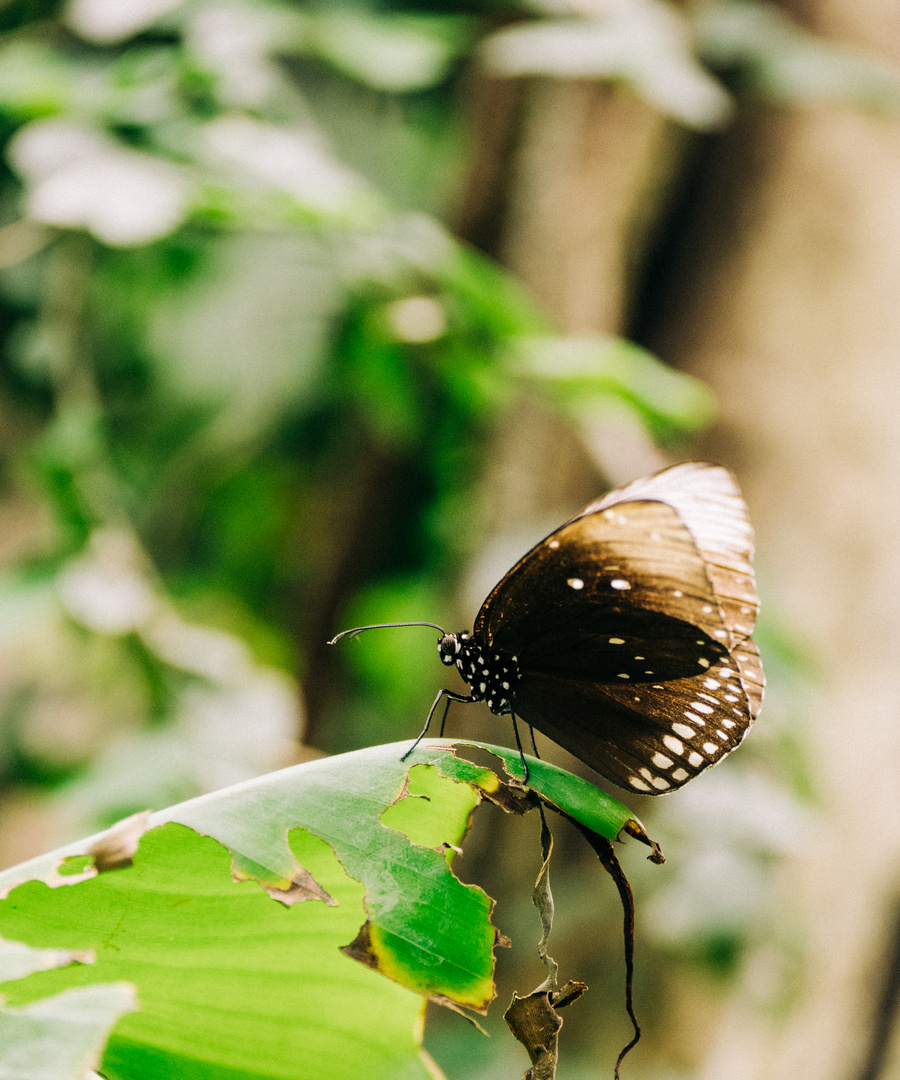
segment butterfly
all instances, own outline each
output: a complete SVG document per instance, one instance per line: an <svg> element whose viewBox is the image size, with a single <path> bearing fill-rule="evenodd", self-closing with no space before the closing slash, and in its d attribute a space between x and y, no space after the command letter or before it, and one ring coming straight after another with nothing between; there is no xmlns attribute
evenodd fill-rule
<svg viewBox="0 0 900 1080"><path fill-rule="evenodd" d="M493 713L520 719L549 737L608 780L629 791L655 795L675 790L721 759L741 742L761 708L764 680L759 652L751 637L759 606L752 567L753 533L737 483L727 468L689 461L628 484L596 500L526 553L491 591L477 615L472 632L448 633L433 623L380 625L430 625L442 633L437 647L442 662L457 669L469 688L468 696L442 688L429 713L423 735L441 701L485 701ZM334 641L370 627L340 633Z"/></svg>

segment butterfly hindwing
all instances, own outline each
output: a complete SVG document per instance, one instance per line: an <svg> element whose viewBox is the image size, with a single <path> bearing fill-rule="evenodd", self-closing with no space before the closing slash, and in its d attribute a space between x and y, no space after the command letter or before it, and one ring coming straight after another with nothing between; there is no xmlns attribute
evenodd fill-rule
<svg viewBox="0 0 900 1080"><path fill-rule="evenodd" d="M750 728L749 702L736 670L726 659L701 676L645 685L602 684L594 682L566 683L557 676L540 673L525 673L516 691L516 713L575 755L583 762L622 787L650 795L675 790L736 747Z"/></svg>

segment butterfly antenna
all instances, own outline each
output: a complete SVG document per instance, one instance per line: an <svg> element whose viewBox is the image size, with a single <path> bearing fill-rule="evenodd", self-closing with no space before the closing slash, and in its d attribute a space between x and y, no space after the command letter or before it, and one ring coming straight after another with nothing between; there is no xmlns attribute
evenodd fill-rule
<svg viewBox="0 0 900 1080"><path fill-rule="evenodd" d="M341 632L332 639L328 641L328 645L333 645L343 638L351 638L369 630L384 628L413 627L421 626L424 627L430 627L439 631L442 635L446 635L446 631L438 625L428 622L395 622L397 623L376 624L360 627Z"/></svg>

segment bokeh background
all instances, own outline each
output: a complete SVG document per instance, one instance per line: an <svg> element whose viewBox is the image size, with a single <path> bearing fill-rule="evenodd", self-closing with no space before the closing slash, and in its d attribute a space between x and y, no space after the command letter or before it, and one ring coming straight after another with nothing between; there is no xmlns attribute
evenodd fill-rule
<svg viewBox="0 0 900 1080"><path fill-rule="evenodd" d="M446 672L436 660L432 630L378 632L329 650L326 640L348 626L407 618L469 628L485 593L527 547L606 488L686 457L712 457L737 472L758 530L762 649L771 685L762 717L741 752L667 800L629 799L670 856L661 869L622 849L638 904L637 1007L647 1034L625 1066L632 1080L875 1080L900 1076L896 1018L900 986L900 15L891 0L700 0L679 4L653 0L319 0L0 0L0 865L11 864L145 807L157 808L299 760L414 735ZM426 1044L452 1080L519 1076L527 1063L500 1018L513 987L524 994L542 979L530 892L540 861L536 823L484 811L456 868L497 898L496 922L516 945L499 956L499 997L486 1039L458 1017L429 1007ZM591 993L565 1014L560 1080L605 1076L630 1031L624 1014L621 909L591 854L559 825L553 875L558 914L550 951ZM452 733L509 742L503 723L476 706L451 712ZM543 740L542 754L577 771L581 766Z"/></svg>

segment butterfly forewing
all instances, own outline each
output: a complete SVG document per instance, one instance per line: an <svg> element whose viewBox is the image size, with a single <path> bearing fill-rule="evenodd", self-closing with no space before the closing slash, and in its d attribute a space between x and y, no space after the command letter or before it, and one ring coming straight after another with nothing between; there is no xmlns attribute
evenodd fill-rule
<svg viewBox="0 0 900 1080"><path fill-rule="evenodd" d="M759 607L752 566L753 534L744 502L733 476L725 468L689 461L635 482L608 494L585 508L581 515L590 514L635 499L658 499L673 507L694 538L698 550L704 559L711 582L723 612L730 648L752 633Z"/></svg>
<svg viewBox="0 0 900 1080"><path fill-rule="evenodd" d="M660 502L632 502L573 520L539 543L513 568L490 594L476 619L474 632L488 647L498 647L519 656L522 670L544 666L544 660L592 640L598 658L610 657L613 668L627 652L629 660L641 654L644 642L653 639L660 653L681 661L680 674L696 673L702 657L710 661L724 650L722 615L702 559L691 536L672 508Z"/></svg>

